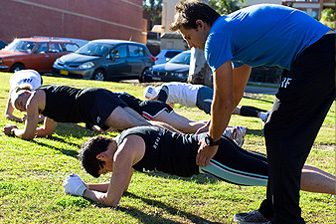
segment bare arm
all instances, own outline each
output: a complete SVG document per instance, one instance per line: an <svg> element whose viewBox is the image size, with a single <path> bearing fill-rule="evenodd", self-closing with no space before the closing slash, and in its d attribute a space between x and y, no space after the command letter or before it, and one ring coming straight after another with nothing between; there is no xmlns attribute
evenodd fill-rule
<svg viewBox="0 0 336 224"><path fill-rule="evenodd" d="M214 73L214 98L212 106L211 120L210 123L209 134L212 138L215 141L219 140L224 131L228 125L230 120L231 115L233 111L236 107L241 99L251 70L251 67L244 65L240 67L233 70L232 68L231 61L228 61L218 68ZM217 152L218 146L214 146L210 147L205 144L203 139L200 143L200 147L199 152L196 158L196 164L202 167L209 165L210 161Z"/></svg>
<svg viewBox="0 0 336 224"><path fill-rule="evenodd" d="M30 97L27 103L27 118L26 120L24 129L14 129L14 132L15 136L26 140L31 140L35 137L37 125L38 125L39 114L38 101L38 96L34 95L31 96L33 97Z"/></svg>
<svg viewBox="0 0 336 224"><path fill-rule="evenodd" d="M246 85L251 71L251 67L244 65L240 67L233 70L231 65L231 61L228 61L215 71L214 76L214 90L215 88L214 101L212 107L212 113L209 134L215 141L218 140L224 131L228 124L233 111L239 103L243 95L244 91Z"/></svg>
<svg viewBox="0 0 336 224"><path fill-rule="evenodd" d="M110 184L110 182L107 182L103 183L98 183L86 184L88 188L88 189L96 191L102 192L104 193L108 191L108 188ZM130 182L133 172L134 169L133 168L129 176L129 182ZM125 191L127 190L129 185L127 185L127 187L123 190Z"/></svg>
<svg viewBox="0 0 336 224"><path fill-rule="evenodd" d="M36 129L36 136L43 137L47 136L51 136L55 130L57 125L57 122L54 121L46 117L45 116L44 122L44 126Z"/></svg>
<svg viewBox="0 0 336 224"><path fill-rule="evenodd" d="M133 170L132 165L136 163L143 157L145 150L145 145L143 140L141 137L134 135L130 135L125 138L123 142L118 148L114 156L113 161L113 172L111 180L106 193L99 192L94 190L86 190L83 196L92 200L103 204L108 206L117 207L124 191L128 187L132 174ZM106 187L107 185L103 186Z"/></svg>
<svg viewBox="0 0 336 224"><path fill-rule="evenodd" d="M19 122L24 122L25 116L21 118L17 117L13 115L14 109L11 103L11 99L9 98L8 97L7 106L6 104L5 118L11 120L13 120Z"/></svg>

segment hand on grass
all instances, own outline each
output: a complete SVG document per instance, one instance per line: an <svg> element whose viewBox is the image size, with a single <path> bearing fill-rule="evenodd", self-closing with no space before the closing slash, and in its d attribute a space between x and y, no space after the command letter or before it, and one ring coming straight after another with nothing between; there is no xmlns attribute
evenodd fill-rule
<svg viewBox="0 0 336 224"><path fill-rule="evenodd" d="M11 124L7 124L4 128L3 131L5 135L10 136L11 136L11 133L12 129L16 129L19 128L15 125Z"/></svg>
<svg viewBox="0 0 336 224"><path fill-rule="evenodd" d="M64 191L69 194L79 196L83 196L84 192L87 188L86 184L82 180L77 174L71 173L73 174L69 175L63 183Z"/></svg>

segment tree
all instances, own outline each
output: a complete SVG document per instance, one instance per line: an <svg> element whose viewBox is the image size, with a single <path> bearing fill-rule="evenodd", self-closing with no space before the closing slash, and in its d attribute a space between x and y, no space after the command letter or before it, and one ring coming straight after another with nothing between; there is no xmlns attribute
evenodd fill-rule
<svg viewBox="0 0 336 224"><path fill-rule="evenodd" d="M222 15L227 14L229 14L235 11L240 9L239 3L243 3L246 1L244 0L209 0L208 4L220 14Z"/></svg>
<svg viewBox="0 0 336 224"><path fill-rule="evenodd" d="M148 12L150 16L150 20L152 24L157 21L160 23L161 23L162 13L162 0L143 0L143 10L144 12Z"/></svg>
<svg viewBox="0 0 336 224"><path fill-rule="evenodd" d="M335 29L336 15L335 11L333 9L329 8L328 9L324 9L321 14L321 17L320 22L329 27L333 29Z"/></svg>

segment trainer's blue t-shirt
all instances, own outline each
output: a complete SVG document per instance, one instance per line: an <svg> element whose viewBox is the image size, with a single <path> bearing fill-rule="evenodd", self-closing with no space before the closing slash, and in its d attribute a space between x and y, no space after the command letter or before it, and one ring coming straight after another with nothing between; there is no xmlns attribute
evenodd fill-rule
<svg viewBox="0 0 336 224"><path fill-rule="evenodd" d="M322 37L330 29L303 12L295 9L279 5L267 4L261 4L248 7L235 12L229 15L225 15L217 19L211 28L205 46L205 56L212 70L214 71L227 61L232 60L234 67L238 67L244 64L254 67L263 65L272 66L276 66L290 70L291 64L302 51Z"/></svg>

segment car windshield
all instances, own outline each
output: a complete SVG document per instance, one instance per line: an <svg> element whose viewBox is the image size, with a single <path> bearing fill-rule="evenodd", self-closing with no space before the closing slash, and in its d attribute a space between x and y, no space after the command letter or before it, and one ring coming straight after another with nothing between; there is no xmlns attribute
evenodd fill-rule
<svg viewBox="0 0 336 224"><path fill-rule="evenodd" d="M185 64L189 65L190 63L190 59L191 53L190 51L188 52L183 52L177 55L171 59L168 63L184 64Z"/></svg>
<svg viewBox="0 0 336 224"><path fill-rule="evenodd" d="M96 56L102 56L106 54L113 45L100 43L89 43L76 50L75 53L83 55Z"/></svg>
<svg viewBox="0 0 336 224"><path fill-rule="evenodd" d="M21 52L27 53L31 53L34 48L36 44L35 42L27 41L16 39L7 46L6 46L4 50L10 51Z"/></svg>

